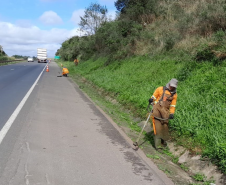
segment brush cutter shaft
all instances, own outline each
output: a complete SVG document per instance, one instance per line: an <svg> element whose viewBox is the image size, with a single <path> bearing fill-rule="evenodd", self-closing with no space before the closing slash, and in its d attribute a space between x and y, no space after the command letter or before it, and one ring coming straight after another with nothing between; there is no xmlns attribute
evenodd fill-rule
<svg viewBox="0 0 226 185"><path fill-rule="evenodd" d="M148 122L149 118L150 120L151 113L152 112L150 112L148 117L140 133L138 138L137 138L136 142L138 142L142 134L145 127Z"/></svg>
<svg viewBox="0 0 226 185"><path fill-rule="evenodd" d="M148 122L150 118L152 113L152 108L150 111L150 105L152 105L153 107L153 103L152 103L150 104L149 103L147 110L148 108L149 113L148 117L139 135L137 139L133 144L134 146L138 147L138 142L142 134L144 129Z"/></svg>

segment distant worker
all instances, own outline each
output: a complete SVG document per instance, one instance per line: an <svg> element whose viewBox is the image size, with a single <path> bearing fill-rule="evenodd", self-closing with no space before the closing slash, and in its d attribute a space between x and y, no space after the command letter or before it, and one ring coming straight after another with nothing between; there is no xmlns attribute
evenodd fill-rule
<svg viewBox="0 0 226 185"><path fill-rule="evenodd" d="M63 67L62 71L62 75L67 77L68 73L69 75L69 70L65 67Z"/></svg>
<svg viewBox="0 0 226 185"><path fill-rule="evenodd" d="M154 93L149 100L149 104L154 104L153 109L152 115L153 117L153 128L155 136L154 137L155 148L158 150L158 149L162 149L167 146L166 142L169 138L169 131L168 125L169 119L173 119L174 117L175 110L177 99L177 92L176 92L178 81L178 80L174 78L172 79L171 79L169 83L166 84L166 86L162 86L157 88Z"/></svg>
<svg viewBox="0 0 226 185"><path fill-rule="evenodd" d="M74 61L75 65L77 66L79 62L80 61L76 58Z"/></svg>

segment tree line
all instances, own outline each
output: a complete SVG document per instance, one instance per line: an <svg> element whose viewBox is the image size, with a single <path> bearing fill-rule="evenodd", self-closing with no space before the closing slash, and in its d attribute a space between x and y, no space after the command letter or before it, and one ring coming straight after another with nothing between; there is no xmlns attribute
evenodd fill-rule
<svg viewBox="0 0 226 185"><path fill-rule="evenodd" d="M70 38L63 42L61 47L55 54L60 55L63 60L71 61L78 57L82 60L86 60L92 57L106 57L106 64L113 61L123 59L135 55L157 55L160 53L175 53L176 57L187 56L196 60L214 60L218 61L224 59L226 55L224 51L226 22L226 4L224 0L218 0L217 3L207 0L202 1L188 0L177 0L173 1L161 0L116 0L115 5L117 10L115 19L111 20L108 16L108 11L106 7L96 3L91 3L89 7L85 9L84 16L82 16L79 24L80 28L85 34L81 37L77 36Z"/></svg>

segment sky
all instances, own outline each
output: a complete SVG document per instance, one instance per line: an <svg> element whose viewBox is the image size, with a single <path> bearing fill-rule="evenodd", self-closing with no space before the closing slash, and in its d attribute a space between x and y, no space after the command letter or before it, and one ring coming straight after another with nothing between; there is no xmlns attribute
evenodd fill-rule
<svg viewBox="0 0 226 185"><path fill-rule="evenodd" d="M56 52L61 46L62 43L73 36L81 36L82 34L79 29L80 16L83 16L85 8L89 7L91 3L97 3L106 6L108 10L108 16L114 19L116 10L114 3L117 0L0 0L0 44L5 52L9 56L15 55L32 56L37 56L37 48L47 48L48 57L53 58Z"/></svg>

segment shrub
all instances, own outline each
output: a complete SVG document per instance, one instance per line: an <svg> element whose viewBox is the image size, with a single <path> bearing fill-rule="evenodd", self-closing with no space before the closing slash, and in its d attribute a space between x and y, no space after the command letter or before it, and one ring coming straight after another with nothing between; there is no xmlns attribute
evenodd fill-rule
<svg viewBox="0 0 226 185"><path fill-rule="evenodd" d="M213 50L214 45L209 45L205 44L203 45L202 45L198 48L197 53L195 59L197 61L211 61L215 60L215 56L213 52L212 53L212 48Z"/></svg>
<svg viewBox="0 0 226 185"><path fill-rule="evenodd" d="M8 57L6 56L0 56L0 61L7 61L8 59Z"/></svg>

